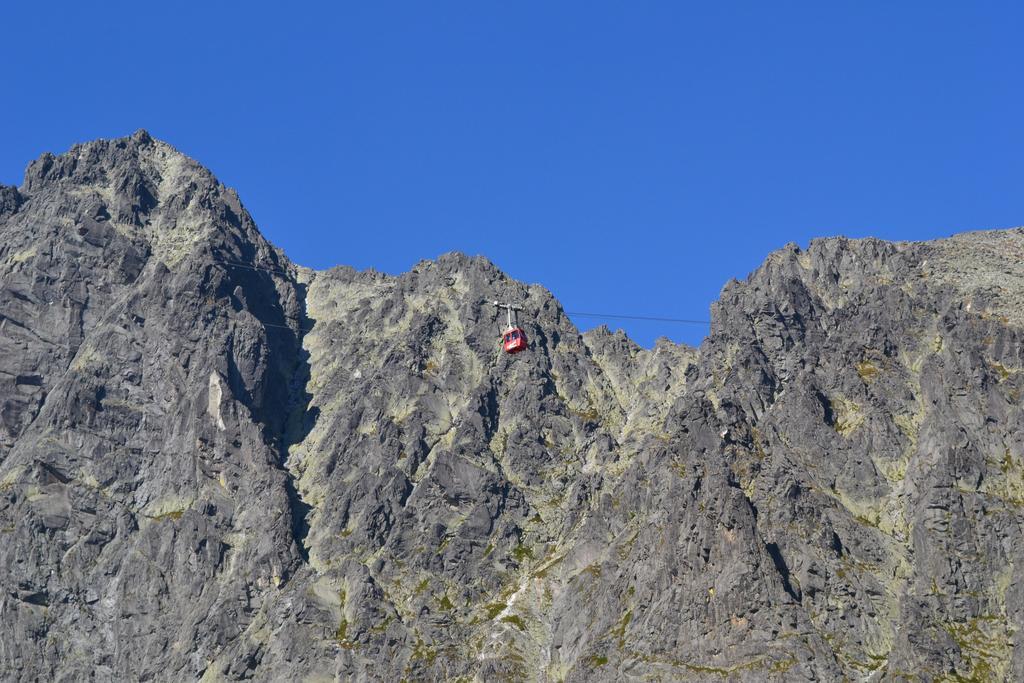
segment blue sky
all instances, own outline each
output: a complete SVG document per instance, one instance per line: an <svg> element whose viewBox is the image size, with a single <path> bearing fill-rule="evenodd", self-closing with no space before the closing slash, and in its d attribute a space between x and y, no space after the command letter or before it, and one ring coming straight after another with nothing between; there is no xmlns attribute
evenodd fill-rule
<svg viewBox="0 0 1024 683"><path fill-rule="evenodd" d="M124 135L142 127L202 162L239 193L266 235L299 263L317 268L342 263L396 273L451 249L484 254L516 278L547 285L569 310L702 319L728 278L744 278L773 248L827 234L915 240L1024 223L1024 140L1020 2L480 2L343 3L100 3L22 3L4 9L0 93L0 182L19 185L26 162L47 150L61 152L77 141ZM608 320L647 346L659 335L699 344L704 327ZM583 329L600 321L578 318Z"/></svg>

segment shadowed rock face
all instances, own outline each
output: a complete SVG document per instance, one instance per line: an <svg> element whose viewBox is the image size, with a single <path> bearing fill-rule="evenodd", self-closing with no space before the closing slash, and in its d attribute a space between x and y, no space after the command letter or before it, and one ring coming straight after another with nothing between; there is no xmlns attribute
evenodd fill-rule
<svg viewBox="0 0 1024 683"><path fill-rule="evenodd" d="M448 254L397 277L341 267L319 273L296 267L262 238L236 196L194 162L142 132L125 139L93 142L31 163L21 188L0 187L0 670L4 679L191 680L498 679L549 680L999 680L1024 679L1024 654L1014 644L1023 620L1021 515L1024 510L1024 230L975 233L929 244L830 239L777 251L745 282L729 282L714 307L711 334L698 350L665 342L646 350L603 328L580 335L547 289L510 280L485 259ZM497 344L503 316L489 301L520 302L531 351L508 357Z"/></svg>

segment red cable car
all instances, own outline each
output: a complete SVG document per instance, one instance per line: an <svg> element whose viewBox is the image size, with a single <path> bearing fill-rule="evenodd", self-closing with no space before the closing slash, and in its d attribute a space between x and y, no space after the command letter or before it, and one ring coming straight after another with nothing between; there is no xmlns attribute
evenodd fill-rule
<svg viewBox="0 0 1024 683"><path fill-rule="evenodd" d="M503 342L504 350L511 355L528 349L528 344L526 335L522 328L514 327L507 330L503 336Z"/></svg>
<svg viewBox="0 0 1024 683"><path fill-rule="evenodd" d="M504 304L497 301L493 302L496 307L506 309L507 315L507 327L502 334L502 345L505 351L510 354L515 354L528 349L528 345L527 336L522 328L518 326L518 320L513 321L513 313L523 310L522 307L510 304Z"/></svg>

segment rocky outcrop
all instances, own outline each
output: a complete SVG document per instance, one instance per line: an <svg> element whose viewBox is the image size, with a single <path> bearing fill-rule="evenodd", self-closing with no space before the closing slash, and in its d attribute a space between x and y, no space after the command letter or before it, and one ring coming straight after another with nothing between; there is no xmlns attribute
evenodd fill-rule
<svg viewBox="0 0 1024 683"><path fill-rule="evenodd" d="M290 383L301 371L302 288L293 280L229 262L277 269L285 262L259 235L237 198L192 161L141 133L128 139L82 145L59 157L45 156L30 165L22 188L23 204L2 223L0 258L0 510L2 581L0 659L5 678L186 679L196 674L244 629L254 607L301 565L302 557L292 536L287 473L282 466L284 419L291 407Z"/></svg>
<svg viewBox="0 0 1024 683"><path fill-rule="evenodd" d="M581 335L548 291L513 281L484 259L449 254L396 276L341 267L317 273L295 266L262 238L236 196L195 163L141 131L128 139L92 142L31 163L21 188L0 188L0 667L7 679L187 680L453 679L472 680L1014 680L1024 678L1024 655L1014 642L1024 616L1019 577L1024 481L1022 320L1024 230L974 233L928 244L829 239L776 251L746 282L730 282L713 308L712 332L698 350L664 341L647 350L602 327ZM520 302L531 351L508 357L496 344L503 316L490 301Z"/></svg>

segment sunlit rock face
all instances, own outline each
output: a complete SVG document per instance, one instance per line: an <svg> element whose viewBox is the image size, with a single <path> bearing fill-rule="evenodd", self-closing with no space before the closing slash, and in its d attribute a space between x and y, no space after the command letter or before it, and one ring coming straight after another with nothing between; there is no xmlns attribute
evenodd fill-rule
<svg viewBox="0 0 1024 683"><path fill-rule="evenodd" d="M30 164L21 188L0 187L0 677L13 680L844 680L1021 680L1024 489L1024 230L972 233L929 244L830 239L774 252L745 282L730 282L713 308L711 333L698 350L664 341L649 350L601 327L581 335L546 288L512 281L485 258L448 254L396 276L341 267L318 273L295 266L261 236L238 198L196 163L141 131L126 139L92 142ZM493 301L517 303L531 349L511 357L498 344L506 316Z"/></svg>

